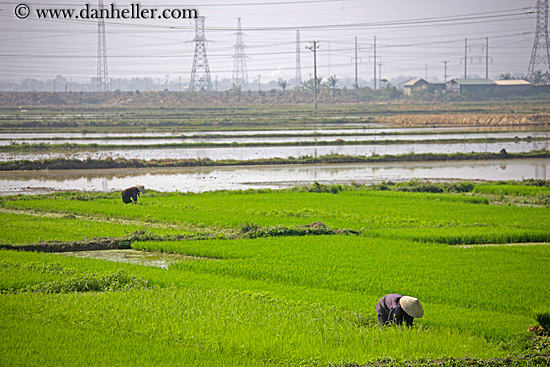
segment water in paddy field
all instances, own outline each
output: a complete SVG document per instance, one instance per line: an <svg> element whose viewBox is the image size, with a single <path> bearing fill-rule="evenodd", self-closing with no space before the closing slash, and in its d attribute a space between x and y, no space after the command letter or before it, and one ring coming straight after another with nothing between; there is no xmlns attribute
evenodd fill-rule
<svg viewBox="0 0 550 367"><path fill-rule="evenodd" d="M171 264L182 261L197 260L201 258L184 255L141 251L129 249L122 249L118 250L107 250L85 251L77 251L60 253L60 255L65 256L99 259L107 261L128 263L131 264L156 267L168 269Z"/></svg>
<svg viewBox="0 0 550 367"><path fill-rule="evenodd" d="M317 182L325 184L378 183L382 181L407 181L414 179L437 181L472 180L488 181L534 179L550 179L550 159L524 159L518 160L425 162L370 163L366 164L249 166L221 167L164 168L130 169L86 170L32 171L0 172L0 195L9 195L21 193L32 194L64 190L100 191L105 192L117 191L136 184L144 184L147 189L166 192L200 192L218 190L239 190L269 188L285 188ZM147 193L139 199L147 201Z"/></svg>
<svg viewBox="0 0 550 367"><path fill-rule="evenodd" d="M432 153L438 154L445 153L497 153L503 149L510 153L519 153L550 148L550 140L540 141L501 142L479 143L448 143L444 144L432 143L414 143L351 145L288 146L252 147L166 148L145 148L111 149L95 151L61 152L26 152L22 153L8 152L0 153L0 161L29 160L37 160L62 158L82 160L91 159L103 159L112 158L151 160L174 159L203 159L207 158L213 160L247 160L277 158L304 157L304 156L317 157L325 155L369 156L376 155L390 155Z"/></svg>
<svg viewBox="0 0 550 367"><path fill-rule="evenodd" d="M312 134L300 136L264 136L267 134L259 134L255 137L223 134L223 137L210 137L206 135L199 137L187 136L157 137L153 135L141 136L133 136L125 139L104 135L93 138L89 137L84 138L72 137L34 137L36 136L26 138L20 137L16 139L12 137L7 137L15 134L0 134L0 146L14 143L39 144L68 144L126 145L150 145L196 143L228 144L233 143L276 143L299 142L333 142L338 140L351 141L435 141L443 139L454 139L458 140L475 139L508 139L544 138L550 140L550 132L542 131L510 132L483 132L445 133L402 134L393 131L391 135L376 133L367 134L363 131L357 132L335 131L325 131L318 135ZM360 135L346 135L344 134L362 134Z"/></svg>
<svg viewBox="0 0 550 367"><path fill-rule="evenodd" d="M528 152L543 149L550 150L550 131L532 128L486 127L468 127L391 128L378 125L365 126L348 124L344 127L308 127L298 130L267 130L113 133L0 133L0 145L26 142L32 144L43 143L58 144L62 143L139 145L207 142L214 143L253 143L334 141L340 139L347 141L369 140L376 142L368 145L343 145L287 146L159 148L135 147L66 152L0 152L0 161L31 160L65 158L84 160L88 158L95 159L118 158L148 160L175 159L245 160L329 155L334 154L354 156L393 155L416 153L497 153L504 149L510 153ZM18 171L0 172L0 195L23 193L38 193L62 190L102 191L106 192L115 191L140 183L153 190L161 191L200 192L216 190L237 190L255 188L280 188L311 184L315 181L328 184L373 183L384 181L405 181L413 179L434 180L497 180L548 179L550 159L528 159L524 160L375 163L320 165L240 166L228 167L160 168L101 170ZM503 142L471 143L465 139L517 138L524 140ZM440 139L458 139L455 143L438 144ZM265 136L269 134L302 134L305 136ZM353 137L345 134L361 134ZM329 137L316 134L331 134ZM527 137L539 139L535 141Z"/></svg>

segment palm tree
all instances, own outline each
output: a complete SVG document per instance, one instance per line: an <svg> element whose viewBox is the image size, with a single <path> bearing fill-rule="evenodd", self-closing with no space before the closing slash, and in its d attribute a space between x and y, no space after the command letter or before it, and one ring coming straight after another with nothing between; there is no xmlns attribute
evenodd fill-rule
<svg viewBox="0 0 550 367"><path fill-rule="evenodd" d="M501 74L500 76L500 80L512 80L512 77L510 73L504 73L506 74Z"/></svg>
<svg viewBox="0 0 550 367"><path fill-rule="evenodd" d="M543 72L539 69L540 70L536 70L531 77L531 79L530 81L535 84L539 84L543 82L544 78L544 76Z"/></svg>
<svg viewBox="0 0 550 367"><path fill-rule="evenodd" d="M279 79L277 82L278 86L283 90L284 93L286 89L288 85L288 84L287 80Z"/></svg>
<svg viewBox="0 0 550 367"><path fill-rule="evenodd" d="M330 76L327 80L327 85L331 88L329 89L333 89L335 88L337 83L338 83L338 77L337 79L335 75L334 76Z"/></svg>

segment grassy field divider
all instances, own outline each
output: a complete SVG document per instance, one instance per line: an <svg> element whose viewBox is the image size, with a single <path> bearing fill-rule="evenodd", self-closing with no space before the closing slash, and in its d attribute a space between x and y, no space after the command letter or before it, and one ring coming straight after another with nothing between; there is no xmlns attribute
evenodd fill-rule
<svg viewBox="0 0 550 367"><path fill-rule="evenodd" d="M546 141L546 137L526 138L509 138L471 138L463 139L413 140L409 139L397 140L347 140L337 139L333 141L308 141L286 142L253 142L239 143L235 142L227 143L200 142L196 143L173 143L151 144L102 144L92 143L88 144L68 143L53 144L47 143L38 143L34 144L13 142L12 144L0 146L0 152L24 152L47 151L80 151L114 149L167 149L190 148L218 148L233 147L237 148L246 147L281 147L314 146L351 145L387 145L410 144L447 144L470 143L490 143Z"/></svg>
<svg viewBox="0 0 550 367"><path fill-rule="evenodd" d="M482 160L550 158L550 151L542 150L525 153L508 153L504 151L499 153L447 153L437 154L433 153L413 154L415 153L396 155L348 156L335 154L316 157L309 156L285 158L277 158L242 160L212 160L208 158L196 159L162 159L149 161L136 159L113 159L109 157L105 159L88 159L84 160L61 158L36 160L36 161L27 160L0 162L0 171L25 170L34 170L95 169L122 168L184 167L201 167L263 165L310 164L372 163L401 162L463 161Z"/></svg>
<svg viewBox="0 0 550 367"><path fill-rule="evenodd" d="M120 238L108 237L87 239L75 241L42 241L37 243L19 244L0 244L0 249L11 250L46 252L59 252L82 251L117 249L130 249L133 242L146 239L149 240L157 240L161 237L153 233L142 231L137 231Z"/></svg>
<svg viewBox="0 0 550 367"><path fill-rule="evenodd" d="M265 237L297 236L320 235L336 235L359 234L359 232L345 229L333 229L329 228L321 222L315 222L310 225L302 226L285 226L281 225L268 227L260 227L259 225L246 223L238 232L213 234L203 233L180 234L170 235L161 235L151 232L142 230L134 232L122 237L109 237L91 238L73 241L42 241L34 243L15 244L9 243L0 243L0 249L9 250L44 252L66 252L123 249L131 249L134 243L148 241L158 242L191 240L256 238ZM147 250L152 249L136 247L136 249Z"/></svg>
<svg viewBox="0 0 550 367"><path fill-rule="evenodd" d="M445 244L453 246L474 245L524 244L533 243L550 243L550 231L546 230L540 230L513 228L487 227L482 226L478 227L435 228L411 229L395 229L389 234L385 235L380 231L375 230L371 231L364 231L362 234L368 237L384 237L388 236L401 239L424 243L436 243Z"/></svg>

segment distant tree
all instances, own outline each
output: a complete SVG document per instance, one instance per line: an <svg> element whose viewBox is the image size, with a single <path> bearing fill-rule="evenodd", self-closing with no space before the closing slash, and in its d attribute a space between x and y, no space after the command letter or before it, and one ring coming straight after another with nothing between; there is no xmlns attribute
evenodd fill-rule
<svg viewBox="0 0 550 367"><path fill-rule="evenodd" d="M278 85L282 90L284 93L286 89L288 85L288 84L287 80L279 79L277 82Z"/></svg>
<svg viewBox="0 0 550 367"><path fill-rule="evenodd" d="M543 81L546 83L550 83L550 71L547 71L547 72L543 74Z"/></svg>
<svg viewBox="0 0 550 367"><path fill-rule="evenodd" d="M242 89L241 85L238 85L232 84L231 92L234 94L239 95L241 94Z"/></svg>
<svg viewBox="0 0 550 367"><path fill-rule="evenodd" d="M327 80L327 85L332 89L334 89L336 86L339 80L335 75L334 76L330 76Z"/></svg>
<svg viewBox="0 0 550 367"><path fill-rule="evenodd" d="M312 78L310 79L302 82L302 89L309 91L313 91L314 89L314 79ZM317 88L318 86L318 89L322 82L323 77L317 77Z"/></svg>
<svg viewBox="0 0 550 367"><path fill-rule="evenodd" d="M540 70L536 70L533 74L530 81L531 82L535 84L539 84L543 82L544 78L544 75L542 71Z"/></svg>
<svg viewBox="0 0 550 367"><path fill-rule="evenodd" d="M513 78L510 73L505 73L500 75L500 80L512 80Z"/></svg>

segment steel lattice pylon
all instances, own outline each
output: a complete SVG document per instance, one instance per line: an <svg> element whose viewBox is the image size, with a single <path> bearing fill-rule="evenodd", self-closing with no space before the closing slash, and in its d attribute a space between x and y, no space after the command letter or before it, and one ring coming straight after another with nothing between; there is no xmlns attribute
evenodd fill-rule
<svg viewBox="0 0 550 367"><path fill-rule="evenodd" d="M247 71L245 51L244 38L244 34L241 27L241 18L238 18L238 26L236 42L234 46L235 50L234 56L234 64L233 69L232 82L234 86L239 86L242 88L248 87L248 75Z"/></svg>
<svg viewBox="0 0 550 367"><path fill-rule="evenodd" d="M96 90L98 92L105 92L109 91L109 84L107 62L106 40L105 29L105 23L101 16L98 20L98 38L97 61L97 67ZM98 9L100 15L104 7L103 4L103 0L98 0Z"/></svg>
<svg viewBox="0 0 550 367"><path fill-rule="evenodd" d="M536 29L534 43L528 70L527 77L528 80L532 80L535 74L539 69L543 73L550 72L550 44L548 30L549 0L537 0L537 8Z"/></svg>
<svg viewBox="0 0 550 367"><path fill-rule="evenodd" d="M194 40L195 48L194 57L190 80L189 87L189 91L212 91L212 85L210 72L206 52L206 39L204 30L205 16L201 16L196 19L195 29L196 33Z"/></svg>

